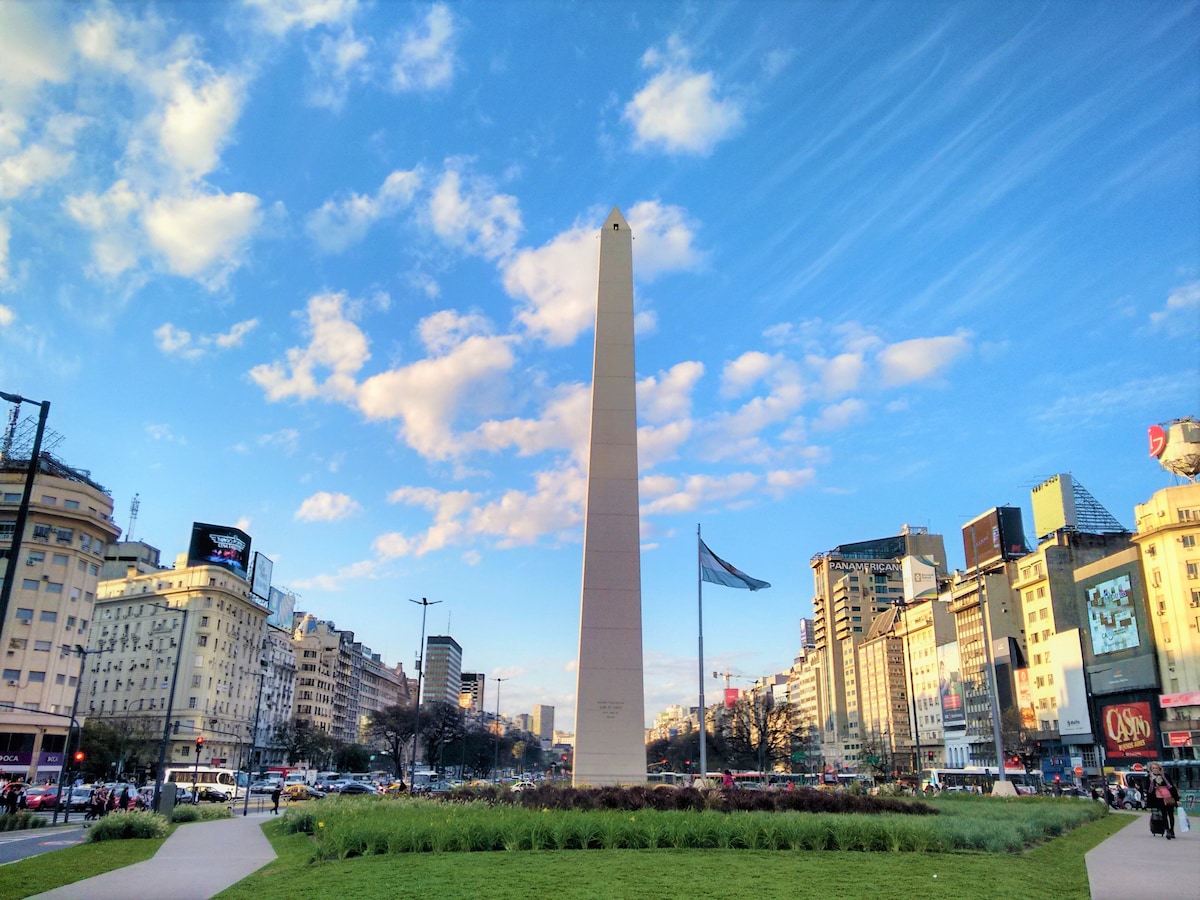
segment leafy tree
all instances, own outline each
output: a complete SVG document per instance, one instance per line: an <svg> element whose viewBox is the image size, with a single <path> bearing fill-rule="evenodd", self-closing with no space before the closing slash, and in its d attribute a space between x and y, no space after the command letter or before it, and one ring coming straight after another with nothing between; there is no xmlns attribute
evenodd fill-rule
<svg viewBox="0 0 1200 900"><path fill-rule="evenodd" d="M334 756L334 767L341 772L367 772L372 769L371 750L361 744L354 744L341 744L337 749Z"/></svg>
<svg viewBox="0 0 1200 900"><path fill-rule="evenodd" d="M414 711L411 705L393 705L377 711L371 714L369 728L373 740L382 747L394 766L395 775L402 776L406 748L411 746L414 722Z"/></svg>
<svg viewBox="0 0 1200 900"><path fill-rule="evenodd" d="M85 755L85 767L88 772L114 777L156 765L162 738L162 723L146 716L132 716L117 718L90 717L83 724L80 747Z"/></svg>
<svg viewBox="0 0 1200 900"><path fill-rule="evenodd" d="M877 730L872 729L867 731L862 735L859 752L860 768L876 776L883 776L895 770L898 762L897 755L892 745L890 736Z"/></svg>
<svg viewBox="0 0 1200 900"><path fill-rule="evenodd" d="M327 766L331 761L337 742L329 735L313 727L308 720L295 718L276 727L273 744L284 751L286 762L291 765L306 761L317 767Z"/></svg>
<svg viewBox="0 0 1200 900"><path fill-rule="evenodd" d="M698 772L700 757L699 749L700 733L697 728L669 739L661 739L653 742L647 746L647 771L668 771L681 773ZM723 733L723 717L718 717L717 726L706 738L706 762L709 771L717 771L733 765L728 758L729 751Z"/></svg>

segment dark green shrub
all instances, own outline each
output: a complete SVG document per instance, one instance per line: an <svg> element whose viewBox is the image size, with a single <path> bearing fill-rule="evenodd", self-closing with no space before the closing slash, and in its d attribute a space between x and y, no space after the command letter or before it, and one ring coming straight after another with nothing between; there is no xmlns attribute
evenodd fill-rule
<svg viewBox="0 0 1200 900"><path fill-rule="evenodd" d="M232 818L233 814L231 810L224 806L200 806L189 804L175 807L172 813L171 821L175 823L189 823L199 821L208 821Z"/></svg>
<svg viewBox="0 0 1200 900"><path fill-rule="evenodd" d="M136 811L134 812L114 813L104 817L90 827L87 833L88 842L98 842L111 840L158 838L166 837L170 826L165 816L156 813Z"/></svg>
<svg viewBox="0 0 1200 900"><path fill-rule="evenodd" d="M23 811L12 814L0 814L0 831L10 831L43 828L47 825L47 821L31 812L27 811Z"/></svg>

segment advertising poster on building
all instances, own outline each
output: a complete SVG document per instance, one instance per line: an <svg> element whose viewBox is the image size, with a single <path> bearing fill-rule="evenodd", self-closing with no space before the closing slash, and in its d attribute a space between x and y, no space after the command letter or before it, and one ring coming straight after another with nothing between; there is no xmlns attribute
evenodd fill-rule
<svg viewBox="0 0 1200 900"><path fill-rule="evenodd" d="M1022 728L1031 731L1036 731L1038 726L1030 684L1030 677L1028 668L1022 668L1015 671L1017 686L1018 704L1021 716Z"/></svg>
<svg viewBox="0 0 1200 900"><path fill-rule="evenodd" d="M269 596L273 572L273 561L257 550L253 555L253 566L251 574L251 592L260 602L265 602Z"/></svg>
<svg viewBox="0 0 1200 900"><path fill-rule="evenodd" d="M914 602L937 598L936 566L932 559L921 557L906 556L901 560L904 597L909 602Z"/></svg>
<svg viewBox="0 0 1200 900"><path fill-rule="evenodd" d="M292 631L293 623L293 615L295 607L295 594L273 587L269 590L268 608L270 612L267 620L269 625L288 631Z"/></svg>
<svg viewBox="0 0 1200 900"><path fill-rule="evenodd" d="M1125 573L1086 589L1086 605L1093 653L1097 656L1118 651L1138 648L1140 641L1130 576Z"/></svg>
<svg viewBox="0 0 1200 900"><path fill-rule="evenodd" d="M1135 702L1103 706L1101 712L1101 719L1106 751L1109 757L1136 758L1155 758L1158 754L1154 738L1151 708L1149 702Z"/></svg>
<svg viewBox="0 0 1200 900"><path fill-rule="evenodd" d="M724 703L726 708L732 708L735 706L739 696L740 690L737 688L726 688L724 691Z"/></svg>
<svg viewBox="0 0 1200 900"><path fill-rule="evenodd" d="M194 522L188 554L188 565L217 565L225 568L244 579L248 577L251 539L245 532L233 527Z"/></svg>
<svg viewBox="0 0 1200 900"><path fill-rule="evenodd" d="M964 692L958 641L954 641L937 647L939 686L939 691L944 727L964 727L966 723Z"/></svg>
<svg viewBox="0 0 1200 900"><path fill-rule="evenodd" d="M1057 718L1059 722L1057 730L1065 737L1069 736L1077 738L1078 743L1091 743L1091 726L1089 717L1080 633L1079 629L1069 629L1050 636L1047 642L1059 676L1055 680Z"/></svg>

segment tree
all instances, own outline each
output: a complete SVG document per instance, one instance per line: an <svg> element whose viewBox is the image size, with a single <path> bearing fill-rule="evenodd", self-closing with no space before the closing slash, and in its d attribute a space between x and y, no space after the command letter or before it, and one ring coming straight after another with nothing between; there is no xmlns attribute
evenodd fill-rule
<svg viewBox="0 0 1200 900"><path fill-rule="evenodd" d="M871 729L862 734L859 751L860 767L876 777L886 775L895 770L897 766L896 754L891 742L891 736L886 733Z"/></svg>
<svg viewBox="0 0 1200 900"><path fill-rule="evenodd" d="M461 739L464 733L463 712L459 706L442 701L436 701L423 705L420 726L420 740L425 752L426 762L430 767L444 768L447 758L445 754L446 748ZM453 754L448 758L453 759Z"/></svg>
<svg viewBox="0 0 1200 900"><path fill-rule="evenodd" d="M341 744L337 749L334 756L334 767L341 772L369 772L372 767L372 755L370 749L360 744Z"/></svg>
<svg viewBox="0 0 1200 900"><path fill-rule="evenodd" d="M318 767L329 764L337 743L332 737L314 727L307 719L293 719L276 727L274 738L274 744L283 750L287 764L292 765L305 761Z"/></svg>
<svg viewBox="0 0 1200 900"><path fill-rule="evenodd" d="M395 773L398 777L403 775L403 761L405 757L405 750L411 743L413 735L414 711L411 705L394 705L371 713L369 727L373 740L383 747L393 764Z"/></svg>
<svg viewBox="0 0 1200 900"><path fill-rule="evenodd" d="M768 691L753 691L742 695L728 712L724 730L731 762L741 768L751 768L761 771L771 771L776 763L790 761L792 734L791 722L792 706L785 702L775 703Z"/></svg>
<svg viewBox="0 0 1200 900"><path fill-rule="evenodd" d="M118 718L89 717L83 724L80 747L85 755L87 771L99 774L117 776L152 767L156 763L162 736L161 723L144 715Z"/></svg>

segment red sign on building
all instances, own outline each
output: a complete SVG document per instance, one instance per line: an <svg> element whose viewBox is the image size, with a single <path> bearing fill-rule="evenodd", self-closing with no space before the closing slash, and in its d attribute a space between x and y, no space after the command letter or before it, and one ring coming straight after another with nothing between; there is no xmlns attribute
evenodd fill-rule
<svg viewBox="0 0 1200 900"><path fill-rule="evenodd" d="M1107 754L1111 757L1142 757L1155 758L1158 754L1155 744L1151 708L1148 702L1107 705L1102 710L1101 718Z"/></svg>
<svg viewBox="0 0 1200 900"><path fill-rule="evenodd" d="M1189 747L1193 746L1193 736L1191 731L1184 732L1167 732L1167 742L1169 747Z"/></svg>
<svg viewBox="0 0 1200 900"><path fill-rule="evenodd" d="M724 703L726 708L734 708L739 697L740 691L738 688L725 688L724 693Z"/></svg>

